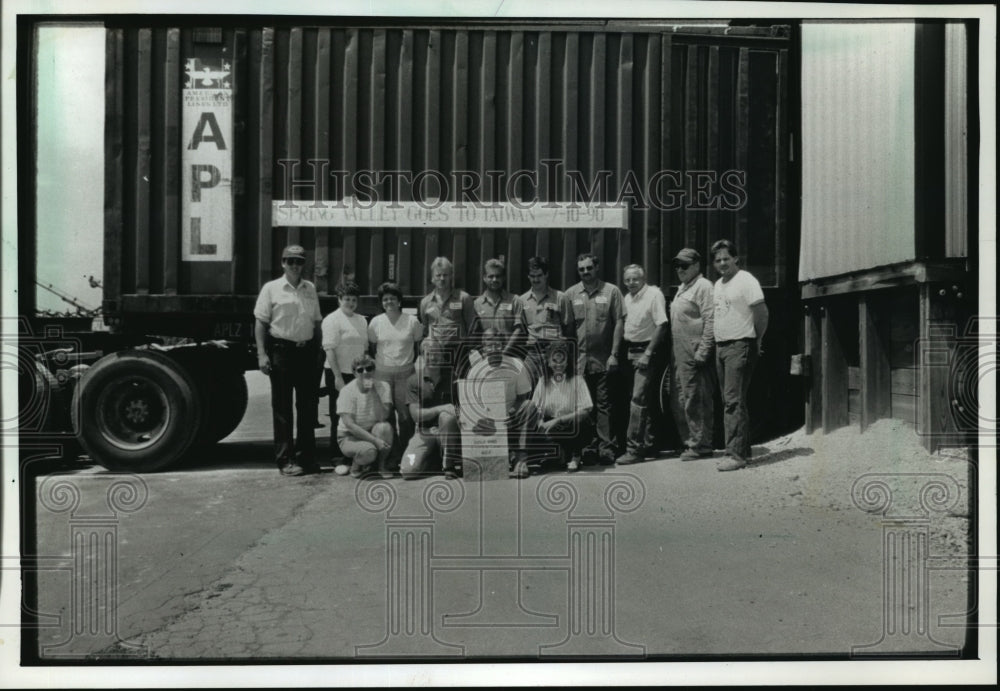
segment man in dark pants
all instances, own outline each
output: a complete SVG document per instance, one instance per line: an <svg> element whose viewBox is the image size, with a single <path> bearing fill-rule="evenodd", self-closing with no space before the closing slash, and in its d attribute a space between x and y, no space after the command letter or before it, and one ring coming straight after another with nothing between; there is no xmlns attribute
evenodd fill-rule
<svg viewBox="0 0 1000 691"><path fill-rule="evenodd" d="M596 459L603 465L610 465L615 463L617 441L612 431L609 377L618 367L617 354L621 347L624 325L621 293L617 287L600 279L598 258L593 254L587 253L577 256L577 268L581 281L566 290L566 295L571 303L575 321L578 353L576 375L583 377L594 405L596 436L585 445L582 452L584 464Z"/></svg>
<svg viewBox="0 0 1000 691"><path fill-rule="evenodd" d="M315 459L315 423L317 412L316 368L321 362L320 336L321 315L317 293L313 283L302 278L305 261L305 249L298 245L289 245L282 252L283 276L264 284L254 309L256 342L259 370L270 377L276 462L282 475L298 475L319 471ZM297 444L293 441L292 423L293 419L292 406L293 390L295 397Z"/></svg>
<svg viewBox="0 0 1000 691"><path fill-rule="evenodd" d="M739 268L736 247L729 240L720 240L712 245L711 252L715 268L721 277L714 285L714 335L716 343L716 368L724 404L724 420L727 457L716 467L720 471L730 471L743 468L751 458L747 397L751 376L758 357L762 353L761 342L768 324L768 312L760 284L750 273Z"/></svg>
<svg viewBox="0 0 1000 691"><path fill-rule="evenodd" d="M623 299L624 324L622 353L618 360L624 360L625 376L631 393L628 428L626 434L626 451L615 460L620 465L642 462L649 454L654 453L655 436L649 423L648 407L659 378L656 365L658 352L669 337L669 327L664 297L659 288L646 284L644 269L635 263L624 268L623 279L628 292Z"/></svg>

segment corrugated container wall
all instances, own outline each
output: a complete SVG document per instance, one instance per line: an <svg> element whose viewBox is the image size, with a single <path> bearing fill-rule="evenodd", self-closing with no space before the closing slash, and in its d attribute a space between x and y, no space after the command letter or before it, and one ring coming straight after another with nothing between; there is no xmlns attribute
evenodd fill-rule
<svg viewBox="0 0 1000 691"><path fill-rule="evenodd" d="M917 54L919 26L912 22L832 23L808 21L802 23L802 205L799 280L806 281L918 259L964 257L967 253L967 67L965 26L953 22L944 26L944 131L921 131L917 123L919 105L915 89L920 80L916 72L919 60L929 58ZM916 237L922 197L941 194L943 190L922 188L918 182L918 159L925 147L938 145L929 137L941 137L945 158L943 171L934 171L944 183L944 228L934 224L927 232L939 239L940 250L919 257Z"/></svg>
<svg viewBox="0 0 1000 691"><path fill-rule="evenodd" d="M526 290L525 260L536 253L550 257L553 284L563 288L576 281L575 255L591 249L601 257L606 277L618 281L624 264L644 263L653 284L674 283L668 260L684 245L706 251L715 238L732 237L743 250L747 267L768 287L794 286L795 274L787 256L786 198L788 185L788 30L782 27L715 33L665 29L539 28L526 25L500 28L290 27L233 29L159 28L108 28L109 227L122 229L106 275L108 295L256 295L261 284L276 274L282 245L300 241L309 251L308 271L322 293L331 293L347 267L370 296L384 280L396 280L409 297L427 292L429 260L440 254L453 259L458 285L478 294L482 261L497 256L506 257L511 290ZM633 196L626 230L594 229L272 228L271 203L281 199L341 198L333 184L310 185L326 164L329 171L438 171L449 177L454 171L534 171L544 177L544 160L557 160L565 170L579 170L588 183L610 170L602 200L616 200L631 171L643 188L658 170L678 171L689 202L694 196L691 171L742 172L745 202L738 210L638 208ZM208 64L221 64L232 92L232 176L220 179L181 168L191 144L181 117L184 80ZM232 258L225 261L188 261L186 200L192 186L232 186ZM540 183L537 198L567 201L572 191L564 175L550 188ZM382 200L400 196L384 183L376 187ZM283 160L299 161L291 186ZM718 194L719 182L700 181L709 194ZM204 128L201 141L218 141ZM136 302L156 310L153 300Z"/></svg>

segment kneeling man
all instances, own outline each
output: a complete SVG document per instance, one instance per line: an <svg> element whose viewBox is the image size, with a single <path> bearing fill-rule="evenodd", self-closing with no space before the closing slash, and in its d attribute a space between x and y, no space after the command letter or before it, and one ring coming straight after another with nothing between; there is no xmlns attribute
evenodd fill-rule
<svg viewBox="0 0 1000 691"><path fill-rule="evenodd" d="M418 427L417 433L411 438L403 454L400 470L405 479L412 479L435 472L440 468L446 473L453 472L460 445L459 427L454 399L452 370L448 365L452 356L446 347L432 338L428 338L421 342L421 357L417 360L414 374L410 376L407 385L407 402L411 415Z"/></svg>

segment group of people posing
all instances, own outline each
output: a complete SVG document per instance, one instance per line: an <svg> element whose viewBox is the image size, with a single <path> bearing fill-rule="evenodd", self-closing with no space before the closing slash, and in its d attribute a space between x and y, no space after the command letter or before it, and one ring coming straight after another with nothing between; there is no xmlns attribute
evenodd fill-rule
<svg viewBox="0 0 1000 691"><path fill-rule="evenodd" d="M696 250L685 247L671 260L680 284L668 307L662 290L646 283L644 269L636 263L623 268L624 291L601 279L599 259L588 253L577 256L579 282L562 292L550 286L547 259L533 256L526 265L530 289L519 297L505 290L505 264L494 258L483 265L483 294L475 298L454 285L454 269L447 257L434 258L429 271L433 290L420 301L416 316L402 310L403 295L396 283L382 283L377 294L384 312L367 321L357 310L361 289L349 280L338 288L339 308L322 318L315 286L302 277L306 251L299 245L286 246L282 254L283 276L264 285L254 309L259 369L270 377L276 460L282 475L298 475L318 471L314 425L318 401L317 368L322 359L332 421L331 456L337 474L416 477L442 472L450 478L462 474L462 434L505 434L510 473L522 479L541 463L552 462L572 472L587 464L633 464L655 454L649 407L659 382L657 367L664 349L671 346L678 401L677 427L685 446L682 461L712 456L714 386L719 385L724 406L726 453L717 466L720 471L742 469L751 457L746 393L769 317L759 282L739 266L737 249L726 239L712 245L711 259L720 277L713 285L703 274L702 258ZM613 413L612 377L619 377L630 394L627 428L620 434Z"/></svg>

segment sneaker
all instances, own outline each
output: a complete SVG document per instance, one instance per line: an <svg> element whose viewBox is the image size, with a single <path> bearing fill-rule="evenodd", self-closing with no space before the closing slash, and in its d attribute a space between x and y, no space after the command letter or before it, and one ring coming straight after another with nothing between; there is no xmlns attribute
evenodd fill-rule
<svg viewBox="0 0 1000 691"><path fill-rule="evenodd" d="M513 474L515 478L521 479L526 478L530 475L530 471L527 462L523 460L519 460L515 465L513 470Z"/></svg>
<svg viewBox="0 0 1000 691"><path fill-rule="evenodd" d="M566 468L567 472L575 472L579 470L581 464L579 459L575 456L567 463Z"/></svg>
<svg viewBox="0 0 1000 691"><path fill-rule="evenodd" d="M350 470L350 466L347 464L342 462L335 465L334 470L335 474L342 476L348 474Z"/></svg>
<svg viewBox="0 0 1000 691"><path fill-rule="evenodd" d="M701 458L701 454L692 448L688 448L680 454L680 460L685 461L692 461Z"/></svg>
<svg viewBox="0 0 1000 691"><path fill-rule="evenodd" d="M642 456L634 454L630 452L626 452L620 456L616 460L617 465L625 465L639 463L645 459Z"/></svg>
<svg viewBox="0 0 1000 691"><path fill-rule="evenodd" d="M364 472L363 466L362 466L355 461L352 464L349 470L350 476L354 478L359 479L363 476Z"/></svg>
<svg viewBox="0 0 1000 691"><path fill-rule="evenodd" d="M284 465L279 468L281 475L288 476L299 476L304 475L306 471L298 464L293 461Z"/></svg>
<svg viewBox="0 0 1000 691"><path fill-rule="evenodd" d="M725 458L718 464L717 469L718 471L723 472L737 470L743 468L747 465L746 461L740 458L730 456Z"/></svg>
<svg viewBox="0 0 1000 691"><path fill-rule="evenodd" d="M608 452L599 454L599 464L603 466L610 466L615 465L616 460L614 454L611 452Z"/></svg>

